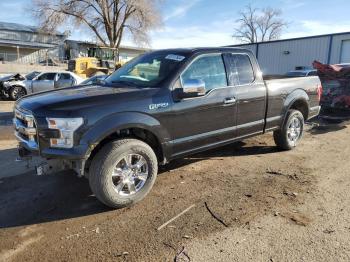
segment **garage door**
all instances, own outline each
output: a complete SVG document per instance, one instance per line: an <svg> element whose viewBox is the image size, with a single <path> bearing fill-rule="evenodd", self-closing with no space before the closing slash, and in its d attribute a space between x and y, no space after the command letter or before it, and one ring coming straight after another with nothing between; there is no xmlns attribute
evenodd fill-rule
<svg viewBox="0 0 350 262"><path fill-rule="evenodd" d="M341 61L339 62L344 63L350 63L350 40L346 40L342 41L341 57Z"/></svg>

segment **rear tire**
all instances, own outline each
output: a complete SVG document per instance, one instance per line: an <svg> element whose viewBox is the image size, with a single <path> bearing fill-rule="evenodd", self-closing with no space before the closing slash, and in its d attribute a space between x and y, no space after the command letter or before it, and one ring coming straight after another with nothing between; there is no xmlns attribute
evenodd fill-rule
<svg viewBox="0 0 350 262"><path fill-rule="evenodd" d="M26 91L25 88L24 88L20 86L15 86L11 88L10 93L10 98L15 101L22 97L26 95Z"/></svg>
<svg viewBox="0 0 350 262"><path fill-rule="evenodd" d="M133 204L143 199L150 191L157 177L158 167L157 157L151 147L142 141L135 139L121 139L109 143L100 150L93 159L91 165L89 175L89 183L92 191L99 200L106 205L113 208L122 208Z"/></svg>
<svg viewBox="0 0 350 262"><path fill-rule="evenodd" d="M303 134L304 124L304 119L303 115L300 111L296 110L289 110L287 114L286 120L284 125L281 129L274 131L274 140L278 148L282 149L283 150L290 150L296 147Z"/></svg>

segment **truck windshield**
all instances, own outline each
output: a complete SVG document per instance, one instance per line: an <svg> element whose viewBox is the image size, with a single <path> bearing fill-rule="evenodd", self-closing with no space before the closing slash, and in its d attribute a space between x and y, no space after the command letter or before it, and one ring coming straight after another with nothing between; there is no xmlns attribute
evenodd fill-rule
<svg viewBox="0 0 350 262"><path fill-rule="evenodd" d="M40 74L40 72L33 71L35 72L32 72L26 75L25 77L27 80L31 80L36 77L36 76Z"/></svg>
<svg viewBox="0 0 350 262"><path fill-rule="evenodd" d="M133 60L126 64L118 70L104 81L108 84L124 84L131 85L139 87L155 87L158 85L176 70L185 59L185 55L174 53L154 52L152 53L145 54Z"/></svg>

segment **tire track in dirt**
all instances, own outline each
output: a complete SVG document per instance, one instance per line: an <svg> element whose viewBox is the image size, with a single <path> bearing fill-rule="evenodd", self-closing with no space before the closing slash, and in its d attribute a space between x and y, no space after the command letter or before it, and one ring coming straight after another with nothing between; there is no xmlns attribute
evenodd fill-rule
<svg viewBox="0 0 350 262"><path fill-rule="evenodd" d="M43 238L43 235L41 235L35 234L37 230L38 226L36 225L32 225L34 226L29 226L22 229L18 232L18 240L15 242L18 242L13 248L5 250L0 251L0 262L4 262L15 261L18 256L33 244L39 241Z"/></svg>

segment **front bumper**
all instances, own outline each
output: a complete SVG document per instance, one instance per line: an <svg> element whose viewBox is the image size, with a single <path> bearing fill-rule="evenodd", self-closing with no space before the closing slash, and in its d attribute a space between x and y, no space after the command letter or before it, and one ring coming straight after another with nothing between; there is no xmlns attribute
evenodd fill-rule
<svg viewBox="0 0 350 262"><path fill-rule="evenodd" d="M50 148L50 138L52 138L52 130L47 130L47 125L46 118L36 118L28 111L16 107L13 122L15 130L15 135L21 147L29 151L33 152L33 154L38 155L44 158L53 158L75 160L85 160L89 151L89 146L85 144L78 144L71 148Z"/></svg>
<svg viewBox="0 0 350 262"><path fill-rule="evenodd" d="M8 91L0 87L0 96L7 99L8 97L9 99L9 96Z"/></svg>
<svg viewBox="0 0 350 262"><path fill-rule="evenodd" d="M82 145L77 145L70 149L58 149L49 147L49 138L45 137L46 133L39 130L45 130L45 127L40 119L41 118L35 119L31 112L16 107L15 112L15 117L13 120L15 131L15 135L19 143L19 157L26 160L30 159L34 156L39 156L44 159L46 159L40 167L38 174L45 174L69 169L73 169L80 176L84 176L85 163L87 158L86 153L88 149L88 146Z"/></svg>
<svg viewBox="0 0 350 262"><path fill-rule="evenodd" d="M40 164L36 166L37 175L46 175L56 173L67 170L73 170L79 177L86 176L85 169L86 159L70 159L66 157L59 158L55 155L49 158L40 156L42 160ZM29 150L20 143L18 147L18 152L19 158L17 159L22 160L31 161L33 157L39 156L38 151Z"/></svg>

